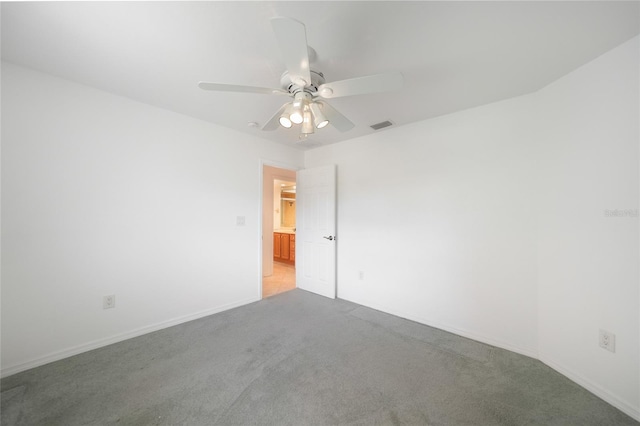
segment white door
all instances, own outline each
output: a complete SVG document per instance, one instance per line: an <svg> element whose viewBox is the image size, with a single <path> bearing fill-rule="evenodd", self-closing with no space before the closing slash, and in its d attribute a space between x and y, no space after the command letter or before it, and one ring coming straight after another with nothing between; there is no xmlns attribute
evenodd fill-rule
<svg viewBox="0 0 640 426"><path fill-rule="evenodd" d="M331 165L297 171L296 202L298 206L296 220L296 273L297 287L330 298L336 298L336 165Z"/></svg>

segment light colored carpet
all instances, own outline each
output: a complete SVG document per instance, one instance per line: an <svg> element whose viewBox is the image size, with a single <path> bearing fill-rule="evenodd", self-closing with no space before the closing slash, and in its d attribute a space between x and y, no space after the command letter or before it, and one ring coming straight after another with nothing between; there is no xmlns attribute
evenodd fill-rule
<svg viewBox="0 0 640 426"><path fill-rule="evenodd" d="M330 300L296 289L246 306L166 329L20 373L2 380L2 425L402 425L639 425L634 420L536 360L340 300Z"/></svg>

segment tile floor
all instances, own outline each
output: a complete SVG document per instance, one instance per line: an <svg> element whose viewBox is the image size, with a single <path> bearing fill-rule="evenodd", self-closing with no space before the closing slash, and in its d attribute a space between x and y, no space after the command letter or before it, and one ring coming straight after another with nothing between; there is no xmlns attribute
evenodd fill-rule
<svg viewBox="0 0 640 426"><path fill-rule="evenodd" d="M277 294L297 288L296 287L295 266L289 264L277 262L274 261L273 271L273 275L267 277L263 277L263 298L265 298Z"/></svg>

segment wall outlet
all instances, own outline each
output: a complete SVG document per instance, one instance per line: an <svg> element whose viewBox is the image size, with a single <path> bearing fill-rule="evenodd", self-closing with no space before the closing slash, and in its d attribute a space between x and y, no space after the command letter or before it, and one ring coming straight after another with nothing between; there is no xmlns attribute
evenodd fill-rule
<svg viewBox="0 0 640 426"><path fill-rule="evenodd" d="M358 271L358 278L360 281L364 280L364 272L362 271Z"/></svg>
<svg viewBox="0 0 640 426"><path fill-rule="evenodd" d="M236 225L239 226L245 226L245 216L237 216L236 219Z"/></svg>
<svg viewBox="0 0 640 426"><path fill-rule="evenodd" d="M108 309L115 308L115 295L109 295L103 297L103 309Z"/></svg>
<svg viewBox="0 0 640 426"><path fill-rule="evenodd" d="M599 345L600 347L609 351L615 353L615 334L609 332L601 329L599 332Z"/></svg>

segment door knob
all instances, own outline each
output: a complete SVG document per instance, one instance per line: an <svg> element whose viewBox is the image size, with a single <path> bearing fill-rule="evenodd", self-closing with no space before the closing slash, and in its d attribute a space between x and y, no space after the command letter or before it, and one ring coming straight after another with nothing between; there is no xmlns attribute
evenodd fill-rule
<svg viewBox="0 0 640 426"><path fill-rule="evenodd" d="M335 239L334 238L333 236L324 236L322 237L331 241Z"/></svg>

